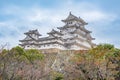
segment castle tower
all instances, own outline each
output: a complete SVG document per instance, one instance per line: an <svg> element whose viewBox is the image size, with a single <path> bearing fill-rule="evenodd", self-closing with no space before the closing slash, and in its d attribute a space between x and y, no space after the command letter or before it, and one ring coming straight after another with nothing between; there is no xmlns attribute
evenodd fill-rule
<svg viewBox="0 0 120 80"><path fill-rule="evenodd" d="M92 31L88 31L85 27L85 25L89 24L87 23L83 20L83 19L79 17L79 18L75 16L70 12L68 17L65 19L61 21L65 23L66 24L62 27L58 27L58 28L63 35L62 37L64 41L64 47L66 47L66 49L75 50L85 50L89 49L93 46L96 45L92 43L92 40L94 40L94 38L92 38L90 34L91 32Z"/></svg>
<svg viewBox="0 0 120 80"><path fill-rule="evenodd" d="M29 49L34 48L38 48L39 44L39 36L41 36L41 33L40 35L37 29L35 30L29 30L28 32L24 33L26 36L23 40L18 40L22 43L20 45L24 48Z"/></svg>
<svg viewBox="0 0 120 80"><path fill-rule="evenodd" d="M42 46L38 49L63 49L63 42L61 36L62 36L62 32L61 34L60 32L53 29L51 31L47 33L49 35L46 37L39 38L39 45Z"/></svg>

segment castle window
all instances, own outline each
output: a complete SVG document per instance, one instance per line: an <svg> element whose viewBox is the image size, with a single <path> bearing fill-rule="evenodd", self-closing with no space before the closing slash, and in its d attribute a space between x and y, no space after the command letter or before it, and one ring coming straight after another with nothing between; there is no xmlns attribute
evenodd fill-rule
<svg viewBox="0 0 120 80"><path fill-rule="evenodd" d="M68 22L67 24L72 24L72 22Z"/></svg>

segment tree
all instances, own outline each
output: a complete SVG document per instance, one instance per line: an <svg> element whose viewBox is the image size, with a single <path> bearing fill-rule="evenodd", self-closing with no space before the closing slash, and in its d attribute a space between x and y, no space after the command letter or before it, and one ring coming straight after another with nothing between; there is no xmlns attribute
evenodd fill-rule
<svg viewBox="0 0 120 80"><path fill-rule="evenodd" d="M114 62L118 64L118 68L117 66L116 70L119 71L117 75L115 76L116 78L116 80L119 80L120 78L120 49L116 49L115 53L114 51L114 55L115 57Z"/></svg>
<svg viewBox="0 0 120 80"><path fill-rule="evenodd" d="M113 80L116 78L113 76L117 75L116 67L119 66L114 62L115 56L114 57L116 49L116 48L113 47L115 46L108 44L101 44L99 45L95 48L91 49L89 52L90 60L92 60L92 62L96 67L97 68L96 72L97 70L96 74L96 78L99 79Z"/></svg>
<svg viewBox="0 0 120 80"><path fill-rule="evenodd" d="M0 72L1 79L6 80L21 80L23 79L32 80L40 79L49 73L47 72L45 72L44 67L45 67L44 60L44 54L43 54L38 50L33 49L25 50L22 48L18 46L16 47L15 47L10 50L4 50L6 49L2 50L2 51L0 55L0 70L1 74Z"/></svg>
<svg viewBox="0 0 120 80"><path fill-rule="evenodd" d="M114 80L116 75L117 75L118 71L116 69L118 66L116 62L114 61L116 57L115 56L116 48L113 47L115 46L108 44L101 44L96 47L91 49L87 52L86 53L80 52L75 54L75 55L72 59L73 63L71 65L73 66L68 66L70 67L66 69L69 69L66 71L70 72L68 71L72 70L72 73L78 73L75 75L79 77L75 77L78 79L91 80ZM71 76L74 75L69 73L70 77Z"/></svg>

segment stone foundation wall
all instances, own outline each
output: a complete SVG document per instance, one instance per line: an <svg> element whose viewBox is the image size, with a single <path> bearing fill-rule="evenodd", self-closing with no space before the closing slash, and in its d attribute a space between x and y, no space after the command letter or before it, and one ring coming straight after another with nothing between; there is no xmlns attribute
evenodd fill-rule
<svg viewBox="0 0 120 80"><path fill-rule="evenodd" d="M61 50L56 48L53 48L49 49L41 49L40 51L43 53L55 53L62 52L66 52L79 53L85 53L89 50Z"/></svg>
<svg viewBox="0 0 120 80"><path fill-rule="evenodd" d="M57 53L61 50L56 48L52 48L50 49L41 49L40 51L43 53Z"/></svg>

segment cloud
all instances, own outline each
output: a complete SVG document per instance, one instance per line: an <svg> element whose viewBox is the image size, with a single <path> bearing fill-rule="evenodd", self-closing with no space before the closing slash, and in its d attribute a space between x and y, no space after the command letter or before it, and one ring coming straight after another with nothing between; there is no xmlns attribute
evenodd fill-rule
<svg viewBox="0 0 120 80"><path fill-rule="evenodd" d="M89 22L106 22L104 21L110 22L115 20L116 16L116 15L113 14L109 14L102 11L98 11L97 10L93 11L90 11L82 13L81 16L83 16L83 18L84 18Z"/></svg>

